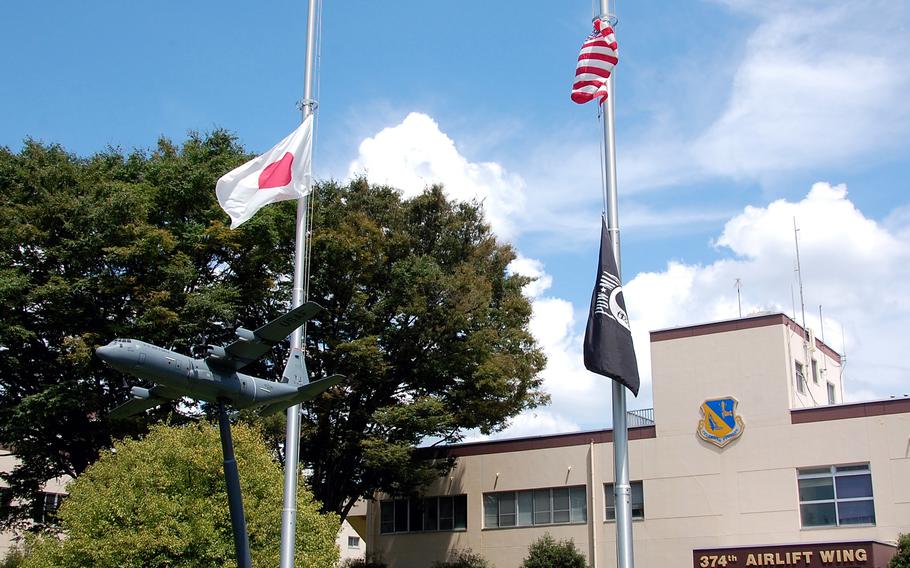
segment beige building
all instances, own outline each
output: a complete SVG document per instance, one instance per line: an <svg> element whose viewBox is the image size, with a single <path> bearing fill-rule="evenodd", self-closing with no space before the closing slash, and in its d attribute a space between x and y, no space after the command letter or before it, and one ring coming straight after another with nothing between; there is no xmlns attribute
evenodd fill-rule
<svg viewBox="0 0 910 568"><path fill-rule="evenodd" d="M630 473L633 489L635 563L638 568L686 568L694 566L883 566L892 547L900 532L910 532L910 398L843 404L841 356L810 333L805 341L802 328L785 315L775 314L651 332L654 409L630 414ZM424 568L455 550L469 548L500 568L519 567L530 542L547 532L559 539L571 538L595 568L615 567L615 532L612 503L613 454L611 430L451 445L438 451L458 459L450 475L427 487L419 498L376 500L357 521L364 523L369 553L395 568Z"/></svg>
<svg viewBox="0 0 910 568"><path fill-rule="evenodd" d="M67 476L53 479L45 483L41 489L41 493L32 512L32 517L36 522L49 523L53 521L53 517L66 493L65 486L71 478ZM0 531L0 560L6 557L12 548L16 547L22 535L9 531ZM13 470L19 462L9 449L0 447L0 472L8 472ZM6 517L7 509L12 503L12 498L8 489L0 481L0 517Z"/></svg>

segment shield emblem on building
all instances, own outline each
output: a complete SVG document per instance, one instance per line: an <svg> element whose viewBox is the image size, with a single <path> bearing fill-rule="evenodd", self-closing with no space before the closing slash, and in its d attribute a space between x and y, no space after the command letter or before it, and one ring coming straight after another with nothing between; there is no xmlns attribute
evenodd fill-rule
<svg viewBox="0 0 910 568"><path fill-rule="evenodd" d="M697 433L702 439L719 447L723 447L742 434L744 427L743 419L736 414L737 401L733 396L706 400L701 406L702 419L698 423Z"/></svg>

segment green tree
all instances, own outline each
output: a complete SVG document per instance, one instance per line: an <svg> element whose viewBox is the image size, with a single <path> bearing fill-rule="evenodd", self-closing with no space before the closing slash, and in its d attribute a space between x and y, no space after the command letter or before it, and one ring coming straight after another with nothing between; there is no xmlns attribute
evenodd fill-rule
<svg viewBox="0 0 910 568"><path fill-rule="evenodd" d="M240 231L230 231L214 197L213 186L218 177L247 158L230 135L220 131L207 136L192 134L180 149L162 139L154 151L127 154L115 149L81 159L56 146L27 141L18 155L0 147L0 207L4 212L0 230L0 446L13 449L23 463L3 476L23 504L4 523L16 523L29 515L33 498L44 481L62 475L78 476L115 437L143 432L148 423L171 413L169 407L153 413L148 419L110 423L106 413L127 398L125 377L93 357L93 349L117 337L134 337L186 352L192 347L226 339L234 322L254 327L277 315L286 305L287 287L281 277L288 272L293 244L286 239L293 226L293 204L264 211Z"/></svg>
<svg viewBox="0 0 910 568"><path fill-rule="evenodd" d="M150 566L201 567L233 565L235 557L227 496L223 477L221 448L217 426L207 423L179 426L154 426L146 438L116 443L112 452L106 452L68 487L70 493L59 509L59 526L66 536L63 540L50 533L31 541L24 568L79 568L91 566L146 567ZM233 431L254 567L278 566L282 501L282 473L258 431L238 423ZM318 505L305 487L298 492L298 533L296 566L327 568L335 565L339 555L335 540L339 526L337 516L320 514Z"/></svg>
<svg viewBox="0 0 910 568"><path fill-rule="evenodd" d="M906 534L901 534L898 539L898 550L895 556L889 562L888 568L910 568L910 533Z"/></svg>
<svg viewBox="0 0 910 568"><path fill-rule="evenodd" d="M557 541L548 533L530 544L528 555L522 563L522 568L589 568L584 555L577 550L572 540L565 540Z"/></svg>
<svg viewBox="0 0 910 568"><path fill-rule="evenodd" d="M309 326L307 339L314 369L337 371L350 377L346 387L310 402L302 429L301 457L312 469L311 481L315 495L330 510L345 516L358 497L371 497L377 490L403 495L441 474L451 465L445 460L428 460L413 448L428 438L449 442L460 440L462 429L475 428L486 434L502 428L509 417L543 402L538 373L546 362L527 329L532 308L520 289L528 279L507 273L506 267L515 255L510 247L497 242L476 203L452 203L438 186L406 201L394 189L371 186L361 179L348 185L322 184L314 217L311 298L327 308L327 314Z"/></svg>
<svg viewBox="0 0 910 568"><path fill-rule="evenodd" d="M77 477L114 438L138 434L164 416L180 421L169 406L132 421L108 422L106 413L127 398L127 378L94 358L92 350L116 337L132 337L186 353L199 346L229 340L237 323L253 329L289 308L295 213L293 201L268 206L237 230L230 231L212 190L218 177L248 157L231 136L221 130L205 136L193 134L180 148L162 139L154 151L125 154L114 149L83 159L56 147L28 141L17 155L0 147L0 201L5 218L0 231L0 445L13 448L24 463L5 478L20 498L33 497L44 480L65 474ZM356 499L379 490L404 494L444 471L449 462L427 460L412 448L425 440L458 441L464 429L476 428L486 433L502 428L510 416L545 402L537 375L546 361L528 331L530 304L520 291L527 278L506 273L514 251L494 238L477 203L450 203L438 186L408 200L394 190L357 180L348 185L325 183L315 190L310 297L327 308L307 329L308 365L315 378L338 372L349 376L348 382L305 407L301 456L311 475L314 494L327 510L345 515ZM248 371L265 378L278 379L286 354L286 345ZM265 422L272 449L280 457L284 429L281 416Z"/></svg>

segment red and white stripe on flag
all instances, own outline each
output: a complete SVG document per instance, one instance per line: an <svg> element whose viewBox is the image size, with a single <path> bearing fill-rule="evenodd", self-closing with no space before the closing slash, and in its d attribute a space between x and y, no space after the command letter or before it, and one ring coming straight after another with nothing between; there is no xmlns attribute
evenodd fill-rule
<svg viewBox="0 0 910 568"><path fill-rule="evenodd" d="M598 19L593 22L594 30L585 41L580 51L576 69L575 81L572 88L571 99L578 104L583 104L597 98L601 104L608 98L607 85L608 81L614 67L618 62L618 51L614 31L606 19Z"/></svg>

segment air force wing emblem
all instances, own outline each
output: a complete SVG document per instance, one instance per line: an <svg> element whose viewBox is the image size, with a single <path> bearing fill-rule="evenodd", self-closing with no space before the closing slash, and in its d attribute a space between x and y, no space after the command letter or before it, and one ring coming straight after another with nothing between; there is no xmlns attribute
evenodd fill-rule
<svg viewBox="0 0 910 568"><path fill-rule="evenodd" d="M740 436L745 428L742 418L736 415L737 400L733 396L706 400L701 406L702 419L698 423L697 433L700 438L721 448Z"/></svg>

